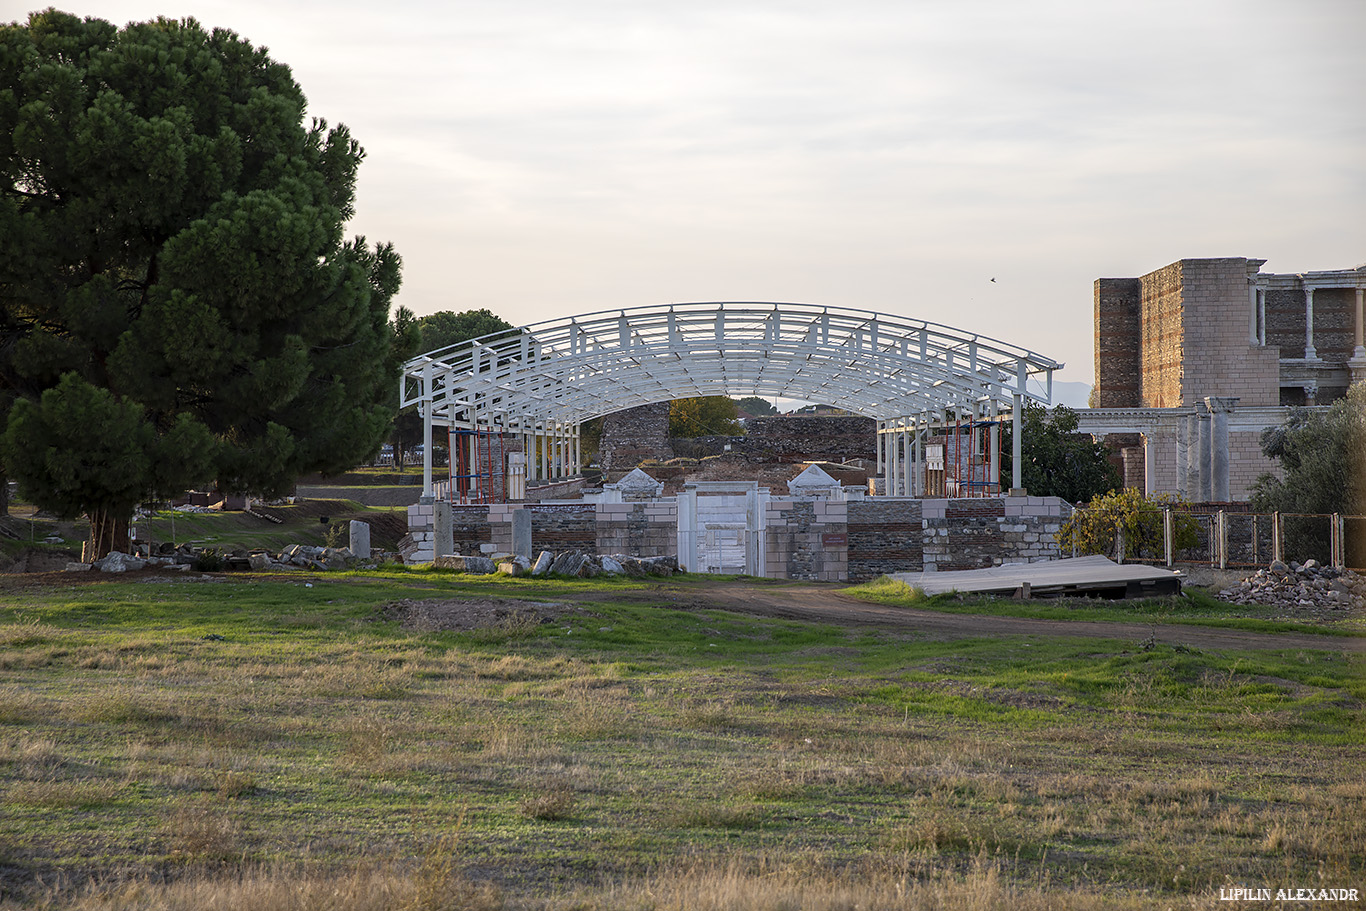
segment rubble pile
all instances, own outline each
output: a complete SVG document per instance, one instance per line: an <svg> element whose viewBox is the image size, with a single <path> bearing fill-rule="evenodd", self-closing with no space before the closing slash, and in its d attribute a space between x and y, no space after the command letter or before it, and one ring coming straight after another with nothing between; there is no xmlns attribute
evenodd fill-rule
<svg viewBox="0 0 1366 911"><path fill-rule="evenodd" d="M376 559L358 560L349 549L307 545L291 545L276 553L261 549L220 552L211 548L201 548L186 544L176 545L166 542L153 549L141 546L135 555L114 551L94 563L69 562L64 569L69 572L92 571L115 573L141 570L150 567L176 571L235 571L275 572L288 571L325 571L352 568L372 568L388 559L396 559L395 555L378 554Z"/></svg>
<svg viewBox="0 0 1366 911"><path fill-rule="evenodd" d="M1321 565L1311 558L1303 564L1274 561L1267 567L1218 594L1220 600L1242 605L1253 604L1283 607L1291 609L1316 609L1320 611L1346 611L1362 608L1366 603L1366 576L1350 571L1342 571Z"/></svg>
<svg viewBox="0 0 1366 911"><path fill-rule="evenodd" d="M670 556L642 557L623 555L601 555L587 554L580 551L568 551L556 554L543 550L533 562L521 556L505 555L491 557L454 555L437 557L433 563L434 568L474 574L502 573L508 575L528 575L539 576L547 574L584 578L599 576L627 576L635 578L650 576L669 576L678 571L677 558Z"/></svg>

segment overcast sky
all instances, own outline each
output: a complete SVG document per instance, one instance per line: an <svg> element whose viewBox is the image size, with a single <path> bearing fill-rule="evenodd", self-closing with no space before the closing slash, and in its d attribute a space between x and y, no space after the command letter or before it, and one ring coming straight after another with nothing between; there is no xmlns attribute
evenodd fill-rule
<svg viewBox="0 0 1366 911"><path fill-rule="evenodd" d="M352 232L393 242L406 263L400 303L419 313L487 307L517 325L577 312L678 301L749 300L823 303L924 318L1011 341L1067 363L1060 379L1091 381L1093 280L1142 274L1184 257L1265 257L1265 270L1287 272L1355 266L1366 260L1366 8L1362 0L912 0L631 2L627 0L366 0L93 0L57 7L122 23L165 15L231 28L291 67L316 116L347 124L367 151ZM23 19L34 5L0 0L4 20Z"/></svg>

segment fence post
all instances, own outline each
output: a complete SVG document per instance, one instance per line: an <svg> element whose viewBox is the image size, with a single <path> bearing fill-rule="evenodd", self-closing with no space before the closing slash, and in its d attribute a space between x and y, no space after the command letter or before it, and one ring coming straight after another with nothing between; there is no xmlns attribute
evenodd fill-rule
<svg viewBox="0 0 1366 911"><path fill-rule="evenodd" d="M1173 564L1173 553L1174 549L1173 542L1174 535L1173 520L1173 515L1170 507L1164 507L1163 512L1163 525L1165 565L1170 568Z"/></svg>
<svg viewBox="0 0 1366 911"><path fill-rule="evenodd" d="M1283 525L1280 512L1277 511L1272 514L1273 523L1272 534L1272 562L1283 561Z"/></svg>
<svg viewBox="0 0 1366 911"><path fill-rule="evenodd" d="M1345 569L1344 523L1341 514L1333 513L1330 520L1330 544L1331 562L1334 568L1340 571Z"/></svg>
<svg viewBox="0 0 1366 911"><path fill-rule="evenodd" d="M1116 523L1115 543L1115 562L1121 564L1124 562L1125 548L1125 540L1123 520L1119 519Z"/></svg>
<svg viewBox="0 0 1366 911"><path fill-rule="evenodd" d="M1222 509L1217 512L1217 544L1219 569L1226 570L1228 561L1227 556L1228 544L1226 512Z"/></svg>

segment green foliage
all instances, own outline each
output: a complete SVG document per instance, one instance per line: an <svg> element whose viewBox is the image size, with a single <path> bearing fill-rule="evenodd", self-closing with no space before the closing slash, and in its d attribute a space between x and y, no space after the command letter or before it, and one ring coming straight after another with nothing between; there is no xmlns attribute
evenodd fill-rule
<svg viewBox="0 0 1366 911"><path fill-rule="evenodd" d="M1322 515L1336 513L1366 515L1366 383L1356 383L1347 394L1325 413L1296 409L1282 425L1266 430L1261 437L1262 452L1281 466L1282 478L1266 472L1253 483L1251 502L1255 512ZM1287 552L1326 561L1330 555L1330 529L1325 519L1283 519ZM1366 545L1349 538L1349 565L1359 565L1366 556Z"/></svg>
<svg viewBox="0 0 1366 911"><path fill-rule="evenodd" d="M421 336L420 351L427 352L444 348L469 340L495 334L500 338L515 334L515 327L487 309L456 311L441 311L422 317L418 320Z"/></svg>
<svg viewBox="0 0 1366 911"><path fill-rule="evenodd" d="M490 334L510 334L516 331L511 324L486 309L459 312L441 311L417 319L412 322L413 337L405 337L405 341L411 341L411 354L424 353L441 349ZM402 468L404 454L422 442L423 432L422 419L413 407L402 411L395 420L390 440L394 447L396 464ZM401 308L400 313L408 313Z"/></svg>
<svg viewBox="0 0 1366 911"><path fill-rule="evenodd" d="M1120 488L1122 480L1109 460L1107 449L1089 435L1077 432L1078 420L1076 413L1065 406L1058 406L1051 412L1036 403L1028 403L1022 416L1022 451L1021 482L1032 496L1056 496L1073 503L1088 502L1095 496ZM1003 428L1001 478L1012 477L1013 427L1008 423Z"/></svg>
<svg viewBox="0 0 1366 911"><path fill-rule="evenodd" d="M737 419L738 408L735 401L725 396L710 396L674 400L670 406L669 433L671 437L687 438L718 435L738 435L744 432Z"/></svg>
<svg viewBox="0 0 1366 911"><path fill-rule="evenodd" d="M1366 383L1358 383L1326 412L1311 412L1297 408L1282 425L1266 430L1260 439L1263 453L1281 466L1283 477L1263 473L1253 485L1252 505L1257 512L1316 513L1366 513Z"/></svg>
<svg viewBox="0 0 1366 911"><path fill-rule="evenodd" d="M302 123L306 100L288 69L231 32L163 18L122 28L48 9L0 29L0 261L0 387L15 395L3 455L5 469L35 503L65 513L107 505L120 509L188 482L215 480L226 490L278 493L302 473L340 471L368 458L388 432L398 368L414 335L410 326L388 324L389 303L400 283L400 261L390 246L343 240L363 151L344 127Z"/></svg>
<svg viewBox="0 0 1366 911"><path fill-rule="evenodd" d="M223 569L223 555L215 548L205 548L195 557L192 567L195 571L206 572L217 572Z"/></svg>
<svg viewBox="0 0 1366 911"><path fill-rule="evenodd" d="M777 409L768 401L757 396L747 396L738 400L737 404L740 409L753 416L769 416L778 414Z"/></svg>
<svg viewBox="0 0 1366 911"><path fill-rule="evenodd" d="M1146 497L1136 488L1121 488L1092 499L1086 508L1077 510L1061 527L1058 537L1059 545L1065 554L1075 547L1079 554L1102 554L1113 557L1116 549L1116 531L1121 527L1124 532L1124 559L1161 559L1164 553L1163 509L1173 508L1173 550L1177 551L1194 547L1198 540L1199 524L1182 508L1187 505L1180 497L1165 494Z"/></svg>

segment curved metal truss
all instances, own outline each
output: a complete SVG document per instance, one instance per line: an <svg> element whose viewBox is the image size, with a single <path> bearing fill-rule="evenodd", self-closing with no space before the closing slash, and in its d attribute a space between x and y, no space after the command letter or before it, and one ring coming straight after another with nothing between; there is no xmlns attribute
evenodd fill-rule
<svg viewBox="0 0 1366 911"><path fill-rule="evenodd" d="M550 320L421 354L407 362L401 385L401 405L418 405L428 422L482 433L558 434L587 420L635 406L679 398L715 395L781 397L824 403L878 420L881 430L919 426L947 415L994 414L1025 399L1049 403L1053 373L1062 364L1009 343L931 322L861 310L794 303L708 302L628 308Z"/></svg>

